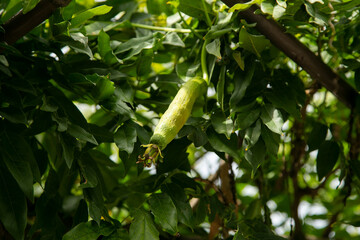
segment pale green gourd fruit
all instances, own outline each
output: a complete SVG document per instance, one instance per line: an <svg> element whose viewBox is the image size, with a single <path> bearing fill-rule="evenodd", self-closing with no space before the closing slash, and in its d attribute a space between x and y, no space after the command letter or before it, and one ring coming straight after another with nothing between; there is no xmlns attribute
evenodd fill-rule
<svg viewBox="0 0 360 240"><path fill-rule="evenodd" d="M207 88L207 84L205 80L198 77L196 77L186 82L180 89L166 111L161 118L154 131L154 133L150 140L150 144L144 146L147 147L143 156L139 156L139 162L143 162L145 166L151 166L151 164L155 162L159 155L161 156L161 151L175 138L177 134L184 125L191 114L192 109L195 102L197 98L203 94Z"/></svg>

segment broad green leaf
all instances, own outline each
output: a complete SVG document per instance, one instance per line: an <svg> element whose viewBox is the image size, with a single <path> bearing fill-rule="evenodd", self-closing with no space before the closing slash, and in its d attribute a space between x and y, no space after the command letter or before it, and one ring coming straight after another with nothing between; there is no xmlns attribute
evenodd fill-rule
<svg viewBox="0 0 360 240"><path fill-rule="evenodd" d="M141 209L136 209L132 211L132 216L134 217L134 221L131 223L129 232L130 238L130 240L159 240L159 233L155 226L155 225L149 213Z"/></svg>
<svg viewBox="0 0 360 240"><path fill-rule="evenodd" d="M114 231L111 235L103 237L102 239L105 240L129 240L129 234L126 229L121 228L123 229L118 229Z"/></svg>
<svg viewBox="0 0 360 240"><path fill-rule="evenodd" d="M86 240L97 239L101 236L108 236L116 229L111 224L104 221L101 221L100 226L94 221L90 221L85 223L83 222L79 224L73 228L63 236L62 240Z"/></svg>
<svg viewBox="0 0 360 240"><path fill-rule="evenodd" d="M11 106L4 108L0 108L0 116L7 119L8 120L13 123L17 123L27 125L28 122L27 117L23 111L22 109Z"/></svg>
<svg viewBox="0 0 360 240"><path fill-rule="evenodd" d="M100 55L103 60L106 64L111 65L118 63L122 63L122 61L116 57L110 45L110 39L109 35L102 30L101 30L98 36L98 47Z"/></svg>
<svg viewBox="0 0 360 240"><path fill-rule="evenodd" d="M163 13L164 13L169 16L173 14L174 12L174 7L170 4L168 4L168 0L148 0L146 1L147 5L148 13L156 15L160 15Z"/></svg>
<svg viewBox="0 0 360 240"><path fill-rule="evenodd" d="M67 98L62 92L55 88L50 88L52 89L48 89L49 92L53 97L54 102L59 106L65 111L66 115L72 123L74 123L85 129L87 129L87 121L80 111L79 110L74 104L74 103Z"/></svg>
<svg viewBox="0 0 360 240"><path fill-rule="evenodd" d="M150 49L154 47L155 41L154 35L151 34L143 37L133 38L117 46L115 53L117 55L122 53L129 52L124 56L123 60L125 61L138 54L144 49Z"/></svg>
<svg viewBox="0 0 360 240"><path fill-rule="evenodd" d="M287 10L283 7L279 5L276 5L273 9L273 14L272 12L273 18L277 20L283 16L286 11Z"/></svg>
<svg viewBox="0 0 360 240"><path fill-rule="evenodd" d="M164 193L160 193L162 194L154 194L150 197L149 202L151 212L153 213L155 217L163 228L168 232L173 235L177 233L178 231L177 226L178 218L177 214L177 210L170 196Z"/></svg>
<svg viewBox="0 0 360 240"><path fill-rule="evenodd" d="M236 11L242 11L246 10L252 6L252 5L257 4L261 4L262 0L254 0L244 3L237 3L229 9L229 11L230 13Z"/></svg>
<svg viewBox="0 0 360 240"><path fill-rule="evenodd" d="M181 39L178 34L174 32L171 32L167 34L166 33L165 38L162 43L166 45L178 46L179 47L185 48L185 44Z"/></svg>
<svg viewBox="0 0 360 240"><path fill-rule="evenodd" d="M273 6L274 2L269 0L264 0L266 1L262 1L261 5L260 8L261 6L261 11L264 13L272 15L273 14L274 4Z"/></svg>
<svg viewBox="0 0 360 240"><path fill-rule="evenodd" d="M131 122L125 122L116 132L114 136L114 140L120 151L126 151L129 155L133 152L135 141L136 143L137 136L137 132L135 128L131 125Z"/></svg>
<svg viewBox="0 0 360 240"><path fill-rule="evenodd" d="M210 16L213 16L213 13L210 5L206 3L206 9L204 9L204 8L201 1L185 0L179 0L178 10L192 17L194 17L201 20L205 20L205 14L204 10L206 10Z"/></svg>
<svg viewBox="0 0 360 240"><path fill-rule="evenodd" d="M99 183L98 178L95 167L97 167L94 163L93 161L89 161L89 159L80 159L78 162L80 169L81 174L84 180L84 183L81 184L80 187L85 188L92 188L96 187Z"/></svg>
<svg viewBox="0 0 360 240"><path fill-rule="evenodd" d="M237 139L235 135L236 134L232 134L230 139L228 139L222 134L218 134L214 129L210 128L209 127L206 133L207 133L208 139L212 147L217 151L227 153L237 159L240 159L241 157L240 151L237 147Z"/></svg>
<svg viewBox="0 0 360 240"><path fill-rule="evenodd" d="M83 35L82 33L78 32L74 33L70 33L70 37L65 36L61 36L61 38L57 38L58 41L62 41L76 52L78 53L82 53L87 55L91 58L89 59L93 59L93 54L88 44L88 38ZM61 39L63 38L65 38L66 39Z"/></svg>
<svg viewBox="0 0 360 240"><path fill-rule="evenodd" d="M262 35L255 35L251 34L246 31L245 27L242 27L239 34L239 46L255 54L260 58L262 54L260 54L263 50L271 45L270 41L267 39Z"/></svg>
<svg viewBox="0 0 360 240"><path fill-rule="evenodd" d="M67 132L72 136L81 140L82 140L86 141L95 145L99 145L98 144L94 136L90 133L81 127L77 125L73 124L70 124L68 127Z"/></svg>
<svg viewBox="0 0 360 240"><path fill-rule="evenodd" d="M20 240L24 239L24 233L27 222L27 205L24 193L19 187L18 183L14 179L4 166L0 166L0 220L5 228L12 236L16 240Z"/></svg>
<svg viewBox="0 0 360 240"><path fill-rule="evenodd" d="M307 143L309 147L309 149L308 151L310 152L314 150L319 148L322 143L324 142L328 131L328 127L325 125L317 122L313 122L315 123L312 123L312 129L309 135L309 137Z"/></svg>
<svg viewBox="0 0 360 240"><path fill-rule="evenodd" d="M237 51L234 51L232 55L235 60L242 71L244 71L245 67L245 64L243 59L241 55L241 52Z"/></svg>
<svg viewBox="0 0 360 240"><path fill-rule="evenodd" d="M99 15L103 15L109 12L112 8L112 7L106 5L102 5L85 11L74 17L71 21L71 27L76 27L84 23L89 19L93 18L95 16Z"/></svg>
<svg viewBox="0 0 360 240"><path fill-rule="evenodd" d="M243 141L243 146L247 149L248 149L255 145L259 138L261 134L261 124L260 120L257 120L254 126L250 127L248 127L245 131L245 133Z"/></svg>
<svg viewBox="0 0 360 240"><path fill-rule="evenodd" d="M265 158L266 150L265 144L263 140L260 138L256 143L255 145L248 149L245 149L245 154L244 152L245 159L249 162L253 169L253 174L260 165L261 165Z"/></svg>
<svg viewBox="0 0 360 240"><path fill-rule="evenodd" d="M224 111L224 90L226 78L226 69L225 65L223 66L222 66L220 71L219 78L216 89L217 99L218 102L222 111Z"/></svg>
<svg viewBox="0 0 360 240"><path fill-rule="evenodd" d="M282 134L282 127L284 123L281 112L273 106L269 104L265 104L261 110L261 116L260 116L263 123L272 131L279 134Z"/></svg>
<svg viewBox="0 0 360 240"><path fill-rule="evenodd" d="M237 126L242 130L247 128L253 124L259 117L261 112L261 110L260 108L257 108L253 109L248 112L241 112L237 114L237 118L236 123L237 121Z"/></svg>
<svg viewBox="0 0 360 240"><path fill-rule="evenodd" d="M7 67L9 66L9 64L5 56L4 55L0 55L0 63Z"/></svg>
<svg viewBox="0 0 360 240"><path fill-rule="evenodd" d="M266 148L266 152L275 156L277 156L278 150L279 150L280 136L279 134L273 132L265 126L262 126L261 131L261 138L264 140Z"/></svg>
<svg viewBox="0 0 360 240"><path fill-rule="evenodd" d="M251 239L258 240L262 239L271 240L285 240L285 238L280 237L274 234L268 226L258 219L255 219L251 220L245 220L239 221L238 225L238 229L233 239L234 240L244 240Z"/></svg>
<svg viewBox="0 0 360 240"><path fill-rule="evenodd" d="M205 145L207 142L207 138L206 134L201 128L190 125L186 125L179 131L178 136L180 138L181 138L185 136L194 143L195 147L199 147Z"/></svg>
<svg viewBox="0 0 360 240"><path fill-rule="evenodd" d="M235 88L231 96L230 101L230 105L233 108L244 98L246 90L250 84L254 74L255 70L255 64L251 64L250 68L245 69L245 73L241 71L237 71L236 74L234 81L235 81Z"/></svg>
<svg viewBox="0 0 360 240"><path fill-rule="evenodd" d="M193 64L185 61L185 62L178 64L177 64L175 69L178 76L185 81L186 81L196 76L196 73L200 66L200 64Z"/></svg>
<svg viewBox="0 0 360 240"><path fill-rule="evenodd" d="M33 154L32 149L28 146L26 142L22 137L15 134L11 132L3 131L0 135L0 146L2 158L7 168L19 185L19 186L26 196L32 201L34 196L33 189L33 173L31 167L32 163L36 164ZM36 174L40 177L38 167Z"/></svg>
<svg viewBox="0 0 360 240"><path fill-rule="evenodd" d="M40 1L41 0L22 0L23 9L23 13L25 14L33 9Z"/></svg>
<svg viewBox="0 0 360 240"><path fill-rule="evenodd" d="M317 164L316 163L318 177L319 181L329 173L334 167L339 157L340 149L339 145L334 141L326 141L321 144L316 158Z"/></svg>
<svg viewBox="0 0 360 240"><path fill-rule="evenodd" d="M221 56L220 50L221 46L221 43L219 39L216 39L206 45L206 51L210 54L211 54L215 56L219 59L223 58Z"/></svg>
<svg viewBox="0 0 360 240"><path fill-rule="evenodd" d="M152 70L151 65L153 61L154 55L154 53L152 49L144 49L140 54L136 62L136 75L139 77L148 75Z"/></svg>
<svg viewBox="0 0 360 240"><path fill-rule="evenodd" d="M228 139L230 139L231 133L232 135L234 129L234 125L232 120L230 117L226 117L224 113L221 111L216 111L215 113L211 115L211 123L217 133L221 134L225 134Z"/></svg>
<svg viewBox="0 0 360 240"><path fill-rule="evenodd" d="M172 200L175 205L177 211L178 221L190 227L193 227L193 212L191 207L188 201L187 202L187 197L184 191L184 189L177 184L173 183L169 183L168 184L164 184L161 188L163 192L165 192L170 196Z"/></svg>
<svg viewBox="0 0 360 240"><path fill-rule="evenodd" d="M82 198L79 202L78 206L76 210L75 214L73 218L73 225L71 226L75 226L83 222L87 222L89 218L88 213L88 207L86 201L83 199Z"/></svg>
<svg viewBox="0 0 360 240"><path fill-rule="evenodd" d="M110 98L114 93L115 89L114 84L109 78L109 76L100 76L97 74L93 74L91 75L87 75L86 78L95 84L95 89L94 87L91 93L92 93L93 97L99 100L104 100Z"/></svg>
<svg viewBox="0 0 360 240"><path fill-rule="evenodd" d="M305 2L306 11L308 12L310 16L312 16L315 20L316 23L322 26L324 26L328 25L329 17L327 16L323 13L317 8L316 4L312 4L308 2Z"/></svg>
<svg viewBox="0 0 360 240"><path fill-rule="evenodd" d="M167 146L162 152L164 158L163 161L158 164L158 168L157 170L158 174L169 172L175 169L178 169L186 171L190 171L190 166L188 158L187 148L191 143L186 137L182 137L184 138L176 139L171 142Z"/></svg>
<svg viewBox="0 0 360 240"><path fill-rule="evenodd" d="M101 220L101 216L108 220L110 219L109 214L108 216L108 211L104 204L103 194L104 194L100 186L100 184L99 183L96 187L92 188L83 188L83 192L84 196L88 203L89 207L89 214L92 219L97 222L98 225L100 225Z"/></svg>
<svg viewBox="0 0 360 240"><path fill-rule="evenodd" d="M62 153L66 163L69 169L71 168L74 158L75 147L74 142L72 138L65 134L62 134L60 140L60 142L62 146Z"/></svg>

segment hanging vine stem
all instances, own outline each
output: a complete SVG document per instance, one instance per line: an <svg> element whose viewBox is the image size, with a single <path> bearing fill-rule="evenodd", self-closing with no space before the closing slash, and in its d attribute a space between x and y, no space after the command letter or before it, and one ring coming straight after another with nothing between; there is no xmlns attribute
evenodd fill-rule
<svg viewBox="0 0 360 240"><path fill-rule="evenodd" d="M161 31L170 32L183 33L187 33L196 32L194 33L206 32L209 30L205 29L183 29L179 28L163 27L154 26L143 24L135 23L131 23L129 24L133 27L146 29L150 30Z"/></svg>
<svg viewBox="0 0 360 240"><path fill-rule="evenodd" d="M208 44L208 40L205 40L202 47L201 54L201 65L203 78L206 82L208 86L210 83L208 71L207 67L206 56L206 45Z"/></svg>
<svg viewBox="0 0 360 240"><path fill-rule="evenodd" d="M202 4L205 15L206 22L209 27L213 24L212 23L208 13L205 0L201 0L202 2Z"/></svg>

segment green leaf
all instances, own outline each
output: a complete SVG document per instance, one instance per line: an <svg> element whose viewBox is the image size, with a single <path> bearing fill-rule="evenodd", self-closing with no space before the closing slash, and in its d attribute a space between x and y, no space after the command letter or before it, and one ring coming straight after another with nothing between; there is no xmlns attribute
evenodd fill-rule
<svg viewBox="0 0 360 240"><path fill-rule="evenodd" d="M272 154L273 156L277 156L278 150L279 150L280 136L279 134L273 132L265 126L262 126L261 131L261 138L264 140L266 148L266 152L269 154Z"/></svg>
<svg viewBox="0 0 360 240"><path fill-rule="evenodd" d="M170 196L172 200L175 205L177 211L178 221L190 227L193 227L193 212L191 207L187 199L184 189L177 184L173 183L168 183L161 186L162 191L166 193Z"/></svg>
<svg viewBox="0 0 360 240"><path fill-rule="evenodd" d="M193 64L186 61L185 62L178 64L177 64L175 69L178 76L185 81L186 81L196 76L196 73L198 69L200 66L200 64Z"/></svg>
<svg viewBox="0 0 360 240"><path fill-rule="evenodd" d="M137 132L135 128L131 124L131 122L125 122L116 132L114 136L114 140L120 151L126 151L130 155L133 151L135 142L136 142L137 136Z"/></svg>
<svg viewBox="0 0 360 240"><path fill-rule="evenodd" d="M160 193L162 194L154 194L150 197L149 201L150 209L161 226L168 232L173 235L177 233L178 232L177 225L178 220L177 217L177 211L175 206L170 196L164 193Z"/></svg>
<svg viewBox="0 0 360 240"><path fill-rule="evenodd" d="M244 3L238 3L233 6L228 10L230 13L236 11L242 11L246 10L252 6L252 5L257 4L261 4L262 0L254 0Z"/></svg>
<svg viewBox="0 0 360 240"><path fill-rule="evenodd" d="M324 26L328 25L329 17L327 16L319 10L315 4L312 4L308 2L305 2L306 11L307 11L309 15L313 17L315 19L316 23L322 26Z"/></svg>
<svg viewBox="0 0 360 240"><path fill-rule="evenodd" d="M260 108L257 108L250 110L250 112L241 112L237 114L237 126L241 129L245 129L249 127L260 117L261 110Z"/></svg>
<svg viewBox="0 0 360 240"><path fill-rule="evenodd" d="M97 74L93 74L91 75L87 75L86 78L95 84L95 89L94 87L91 93L93 96L95 98L101 101L109 98L114 94L115 89L114 84L109 78L109 76L100 76Z"/></svg>
<svg viewBox="0 0 360 240"><path fill-rule="evenodd" d="M228 139L230 139L231 134L233 133L234 125L232 120L230 117L226 117L224 113L221 111L216 111L215 113L211 115L211 123L217 133L221 134L225 134Z"/></svg>
<svg viewBox="0 0 360 240"><path fill-rule="evenodd" d="M179 0L178 10L192 17L194 17L200 20L205 20L206 17L205 16L204 8L201 1L185 0ZM212 10L210 5L206 3L206 10L210 16L210 18L213 14Z"/></svg>
<svg viewBox="0 0 360 240"><path fill-rule="evenodd" d="M115 230L113 226L111 224L104 221L101 221L100 226L94 221L90 221L85 223L84 222L79 224L73 228L63 236L62 240L88 240L97 239L101 236L108 236Z"/></svg>
<svg viewBox="0 0 360 240"><path fill-rule="evenodd" d="M76 52L78 53L82 53L87 55L91 58L89 59L93 59L93 54L88 44L88 38L83 35L82 33L78 32L74 33L70 33L70 38L66 39L68 40L63 42L66 44Z"/></svg>
<svg viewBox="0 0 360 240"><path fill-rule="evenodd" d="M122 63L122 61L116 57L110 45L110 39L109 35L102 30L101 30L98 36L98 47L100 55L103 60L106 64L111 65L118 63Z"/></svg>
<svg viewBox="0 0 360 240"><path fill-rule="evenodd" d="M89 218L88 213L88 207L86 201L83 199L82 198L79 202L79 203L73 218L73 225L71 226L75 226L83 222L87 222Z"/></svg>
<svg viewBox="0 0 360 240"><path fill-rule="evenodd" d="M33 173L31 169L31 162L35 162L34 157L31 149L26 142L22 137L10 132L4 131L0 135L0 145L1 153L3 160L7 167L10 172L19 185L21 189L30 200L33 201L34 194L33 191Z"/></svg>
<svg viewBox="0 0 360 240"><path fill-rule="evenodd" d="M134 221L131 223L129 231L130 239L131 240L159 240L159 233L155 226L155 225L149 213L148 213L141 209L136 209L132 211L132 216L134 217Z"/></svg>
<svg viewBox="0 0 360 240"><path fill-rule="evenodd" d="M215 56L219 59L223 58L221 56L220 50L221 46L221 43L219 39L216 39L206 45L206 51L210 54L211 54Z"/></svg>
<svg viewBox="0 0 360 240"><path fill-rule="evenodd" d="M226 67L225 65L221 67L220 71L219 78L216 89L217 99L218 102L222 111L224 111L224 90L226 78Z"/></svg>
<svg viewBox="0 0 360 240"><path fill-rule="evenodd" d="M98 144L94 136L90 133L86 131L86 130L79 126L74 124L70 124L68 127L67 132L72 136L81 140L82 140L86 141L95 145L99 145Z"/></svg>
<svg viewBox="0 0 360 240"><path fill-rule="evenodd" d="M273 106L269 104L266 104L262 107L261 112L261 116L260 116L263 123L272 131L279 134L282 134L282 127L284 123L282 116L280 111Z"/></svg>
<svg viewBox="0 0 360 240"><path fill-rule="evenodd" d="M175 169L178 169L186 171L190 171L190 165L188 159L187 147L192 143L185 137L182 138L178 139L176 139L171 142L167 146L162 152L162 153L164 157L163 161L158 164L158 168L157 170L158 174L169 172Z"/></svg>
<svg viewBox="0 0 360 240"><path fill-rule="evenodd" d="M143 37L133 38L117 46L115 53L117 55L121 53L125 53L125 52L129 51L123 59L125 61L138 54L144 49L152 49L155 44L155 40L154 35L151 34Z"/></svg>
<svg viewBox="0 0 360 240"><path fill-rule="evenodd" d="M207 132L208 139L212 147L217 151L227 153L237 159L241 159L241 154L239 149L237 147L237 138L235 134L231 135L230 139L226 139L225 135L216 133L216 131L212 128L208 128Z"/></svg>
<svg viewBox="0 0 360 240"><path fill-rule="evenodd" d="M146 1L147 5L148 13L156 15L160 15L163 13L164 13L168 16L172 15L174 12L174 7L167 3L169 1L167 0L148 0Z"/></svg>
<svg viewBox="0 0 360 240"><path fill-rule="evenodd" d="M260 138L256 143L255 145L248 149L245 149L245 153L244 155L246 160L250 163L253 168L253 174L260 165L264 160L265 159L266 149L264 141Z"/></svg>
<svg viewBox="0 0 360 240"><path fill-rule="evenodd" d="M274 19L277 20L279 19L285 14L286 10L285 8L279 5L276 5L273 9L273 14L272 14Z"/></svg>
<svg viewBox="0 0 360 240"><path fill-rule="evenodd" d="M235 60L242 71L244 71L245 67L245 64L243 59L241 55L241 52L237 51L234 51L232 55Z"/></svg>
<svg viewBox="0 0 360 240"><path fill-rule="evenodd" d="M40 1L41 0L22 0L23 10L23 14L25 14L34 8Z"/></svg>
<svg viewBox="0 0 360 240"><path fill-rule="evenodd" d="M317 160L316 158L317 163L316 168L317 166L317 172L319 181L329 173L334 167L339 157L340 152L340 148L338 144L334 141L324 141L320 146L319 151L318 149Z"/></svg>
<svg viewBox="0 0 360 240"><path fill-rule="evenodd" d="M74 144L74 139L65 134L62 134L60 140L60 142L62 146L62 153L66 163L69 169L71 168L74 158L75 145Z"/></svg>
<svg viewBox="0 0 360 240"><path fill-rule="evenodd" d="M9 67L9 64L5 56L4 55L0 55L0 63L7 67Z"/></svg>
<svg viewBox="0 0 360 240"><path fill-rule="evenodd" d="M8 120L13 123L18 123L26 125L28 124L28 121L26 116L22 109L10 106L5 108L0 108L0 116L7 119Z"/></svg>
<svg viewBox="0 0 360 240"><path fill-rule="evenodd" d="M260 58L261 56L260 54L263 50L271 45L270 41L262 35L255 35L251 34L246 31L245 27L242 27L239 34L239 46L255 54Z"/></svg>
<svg viewBox="0 0 360 240"><path fill-rule="evenodd" d="M237 71L234 79L235 83L235 88L231 96L230 101L230 107L235 108L238 103L244 98L246 90L250 84L252 80L255 70L255 64L251 64L250 68L245 69L245 74L241 71Z"/></svg>
<svg viewBox="0 0 360 240"><path fill-rule="evenodd" d="M259 138L261 134L261 124L260 120L257 120L255 125L246 129L243 141L243 146L247 149L251 148L254 144L255 145Z"/></svg>
<svg viewBox="0 0 360 240"><path fill-rule="evenodd" d="M0 221L4 226L6 230L10 233L15 240L20 240L24 239L24 233L27 221L27 206L25 197L22 191L17 183L8 171L3 167L5 166L0 166Z"/></svg>
<svg viewBox="0 0 360 240"><path fill-rule="evenodd" d="M328 131L328 127L326 125L316 122L315 121L312 125L312 129L309 135L309 137L307 143L309 147L309 149L308 151L310 152L314 150L319 148L322 143L324 142Z"/></svg>
<svg viewBox="0 0 360 240"><path fill-rule="evenodd" d="M81 13L75 17L71 20L71 27L73 28L79 26L79 25L84 23L89 19L93 18L95 16L99 15L103 15L109 12L113 8L111 7L106 5L102 5L85 11Z"/></svg>
<svg viewBox="0 0 360 240"><path fill-rule="evenodd" d="M93 161L89 161L89 159L80 159L78 162L80 168L81 174L85 182L80 185L80 187L85 188L92 188L96 187L99 183L98 178L95 167L97 167L95 166Z"/></svg>
<svg viewBox="0 0 360 240"><path fill-rule="evenodd" d="M181 39L178 34L174 32L171 32L167 34L166 33L165 38L162 43L166 45L178 46L179 47L185 48L185 44Z"/></svg>

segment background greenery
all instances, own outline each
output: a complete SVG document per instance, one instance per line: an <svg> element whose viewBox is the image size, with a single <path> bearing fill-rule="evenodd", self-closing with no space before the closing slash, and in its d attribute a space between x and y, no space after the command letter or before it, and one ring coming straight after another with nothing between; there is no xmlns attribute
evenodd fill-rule
<svg viewBox="0 0 360 240"><path fill-rule="evenodd" d="M360 144L360 124L356 107L352 112L254 29L255 24L248 24L220 1L160 0L109 0L98 2L90 0L74 0L66 7L60 8L48 19L12 46L1 43L0 74L0 239L125 239L138 240L173 239L360 239L360 165L358 153ZM359 60L360 38L359 0L262 0L236 6L241 10L255 3L260 7L259 11L274 19L310 49L356 89L360 90L360 64ZM206 64L211 82L207 95L198 100L191 117L175 139L163 152L164 161L149 169L136 163L138 155L142 154L156 124L183 82L201 72L201 48L205 41L207 52ZM0 20L3 24L22 7L26 13L38 4L36 0L6 0L0 2ZM210 156L216 160L218 169L211 175L200 175L197 169Z"/></svg>

